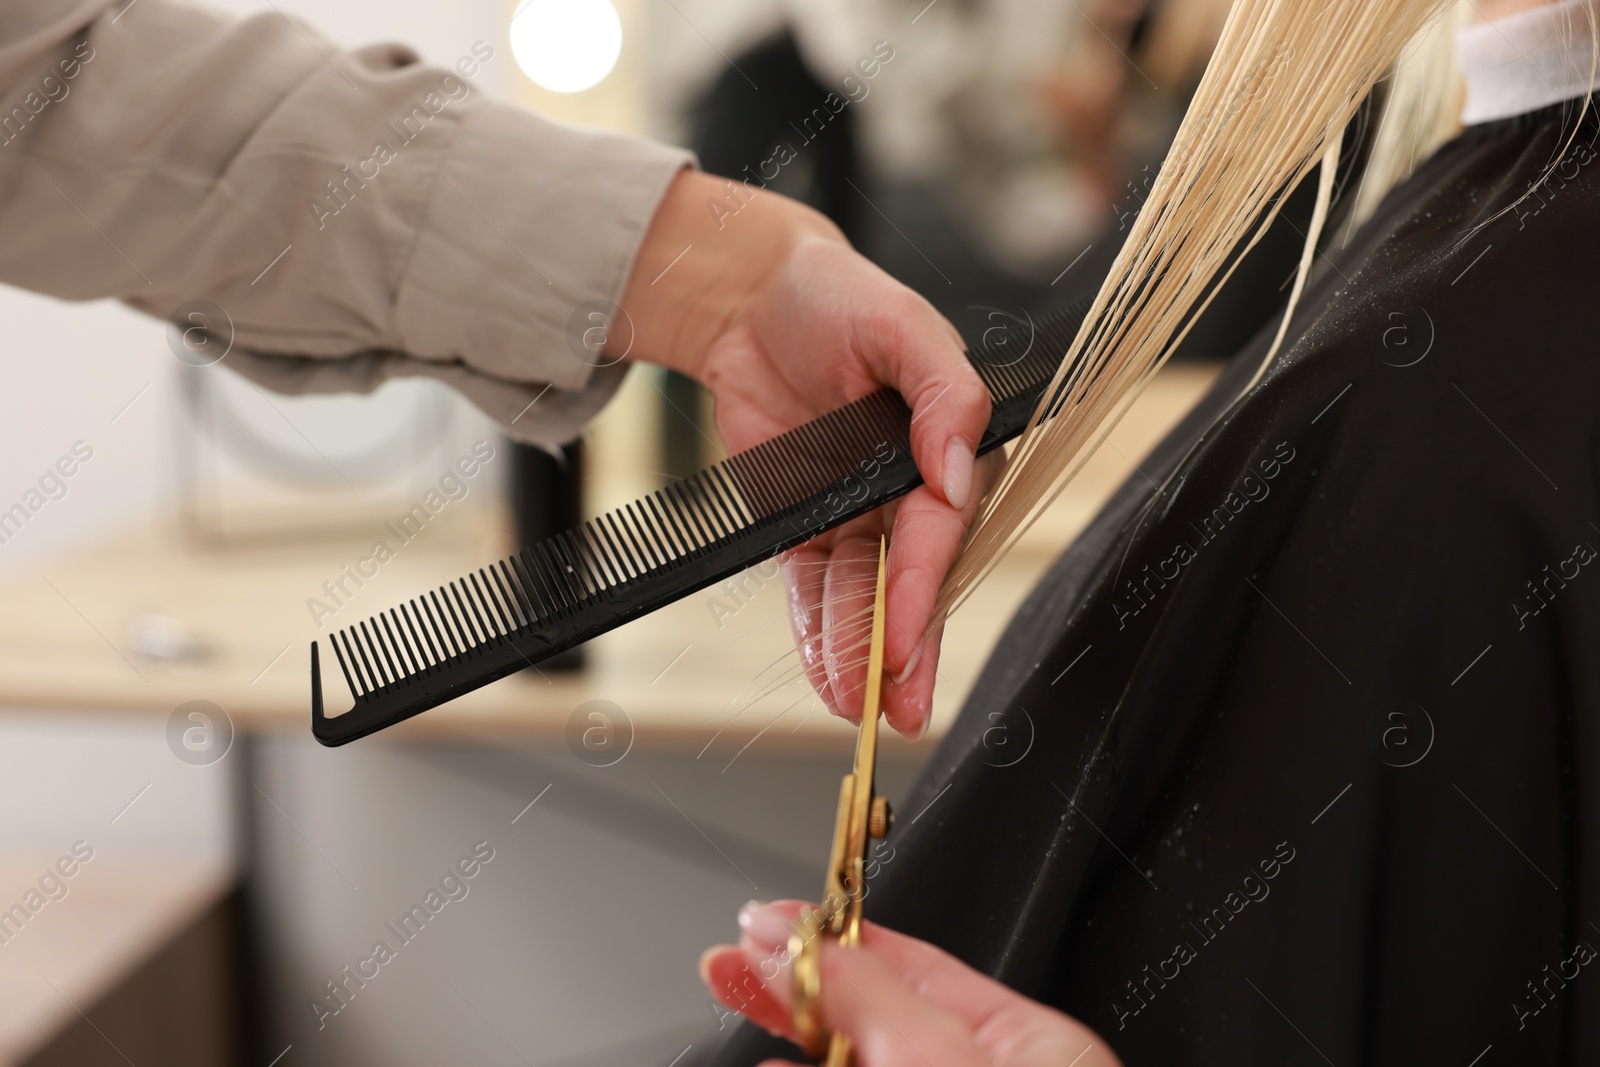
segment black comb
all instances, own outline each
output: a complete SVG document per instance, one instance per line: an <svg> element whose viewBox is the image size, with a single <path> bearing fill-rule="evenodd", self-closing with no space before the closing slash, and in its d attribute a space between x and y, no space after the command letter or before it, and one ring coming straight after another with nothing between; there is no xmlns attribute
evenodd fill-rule
<svg viewBox="0 0 1600 1067"><path fill-rule="evenodd" d="M400 606L332 634L329 640L356 703L350 711L329 719L324 713L318 642L311 646L312 725L315 738L328 747L348 743L516 672L753 566L908 492L922 482L910 450L911 413L898 393L884 388L602 516ZM1087 298L1035 321L1006 316L967 355L991 395L993 414L977 451L984 454L1020 434L1067 351L1090 305Z"/></svg>

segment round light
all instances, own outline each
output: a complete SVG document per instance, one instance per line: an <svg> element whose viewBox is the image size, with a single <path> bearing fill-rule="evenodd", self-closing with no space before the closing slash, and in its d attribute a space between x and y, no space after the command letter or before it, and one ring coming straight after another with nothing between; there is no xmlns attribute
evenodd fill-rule
<svg viewBox="0 0 1600 1067"><path fill-rule="evenodd" d="M558 93L579 93L601 82L613 69L620 54L622 33L621 20L611 0L527 0L511 20L510 35L513 57L522 71L539 86Z"/></svg>

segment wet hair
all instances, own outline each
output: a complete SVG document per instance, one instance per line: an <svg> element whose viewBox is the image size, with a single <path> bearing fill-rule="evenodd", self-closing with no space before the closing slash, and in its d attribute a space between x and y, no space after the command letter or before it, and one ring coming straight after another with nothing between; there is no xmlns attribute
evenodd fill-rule
<svg viewBox="0 0 1600 1067"><path fill-rule="evenodd" d="M1346 127L1376 83L1395 68L1404 48L1453 2L1447 0L1236 0L1158 176L1068 353L1018 442L999 484L986 501L938 598L938 616L958 606L1073 477L1185 335L1214 292L1277 217L1284 189L1294 187L1320 165L1317 203L1283 323L1262 368L1274 355L1305 282L1328 213L1339 150Z"/></svg>

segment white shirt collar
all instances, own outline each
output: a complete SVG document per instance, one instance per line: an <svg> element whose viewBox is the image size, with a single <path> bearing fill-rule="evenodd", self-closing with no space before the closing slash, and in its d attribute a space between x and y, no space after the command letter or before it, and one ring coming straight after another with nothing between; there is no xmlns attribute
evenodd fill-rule
<svg viewBox="0 0 1600 1067"><path fill-rule="evenodd" d="M1457 31L1457 57L1466 81L1466 96L1461 119L1463 126L1484 123L1529 112L1558 102L1587 95L1597 86L1589 12L1600 21L1600 0L1566 0L1492 21L1466 26Z"/></svg>

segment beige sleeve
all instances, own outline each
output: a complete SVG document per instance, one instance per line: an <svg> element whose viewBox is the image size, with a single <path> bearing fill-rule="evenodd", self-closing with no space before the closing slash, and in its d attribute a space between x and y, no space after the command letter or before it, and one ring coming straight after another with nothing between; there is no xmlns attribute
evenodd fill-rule
<svg viewBox="0 0 1600 1067"><path fill-rule="evenodd" d="M0 281L74 301L114 296L161 318L198 299L220 306L219 341L232 341L223 364L281 392L369 391L390 377L424 375L450 383L524 439L553 443L572 438L620 384L625 365L597 368L583 346L588 304L619 301L638 245L671 178L693 158L681 150L635 138L569 127L490 100L478 86L484 66L513 60L484 42L466 43L452 68L429 68L405 47L383 44L347 52L274 10L242 21L175 0L0 0Z"/></svg>

